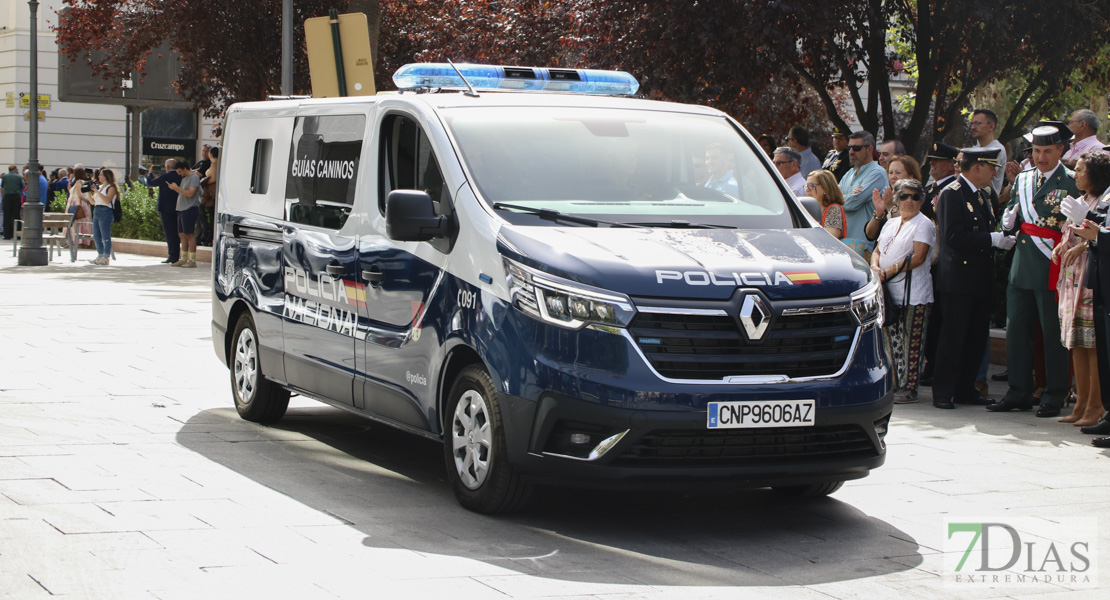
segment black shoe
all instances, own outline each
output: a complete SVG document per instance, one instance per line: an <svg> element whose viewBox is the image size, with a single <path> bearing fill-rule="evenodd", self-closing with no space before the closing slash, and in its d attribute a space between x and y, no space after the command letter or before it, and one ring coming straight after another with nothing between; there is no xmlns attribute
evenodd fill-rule
<svg viewBox="0 0 1110 600"><path fill-rule="evenodd" d="M954 409L955 407L951 399L934 399L933 402L934 407L941 409Z"/></svg>
<svg viewBox="0 0 1110 600"><path fill-rule="evenodd" d="M162 261L161 260L161 264L171 264L176 261L175 260L168 258Z"/></svg>
<svg viewBox="0 0 1110 600"><path fill-rule="evenodd" d="M956 404L971 405L986 406L992 405L996 402L986 397L974 397L976 398L964 399L955 399L954 402Z"/></svg>
<svg viewBox="0 0 1110 600"><path fill-rule="evenodd" d="M1099 437L1092 439L1092 445L1099 448L1110 448L1110 437Z"/></svg>
<svg viewBox="0 0 1110 600"><path fill-rule="evenodd" d="M1094 425L1081 427L1081 433L1088 434L1101 435L1103 436L1110 435L1110 422L1105 417Z"/></svg>
<svg viewBox="0 0 1110 600"><path fill-rule="evenodd" d="M1015 401L1003 399L1001 401L987 405L986 410L993 412L1006 412L1014 410L1019 410L1023 411L1032 409L1031 404L1021 404Z"/></svg>
<svg viewBox="0 0 1110 600"><path fill-rule="evenodd" d="M991 379L995 381L1008 381L1008 371L1005 371L991 375Z"/></svg>
<svg viewBox="0 0 1110 600"><path fill-rule="evenodd" d="M1058 416L1061 412L1061 409L1058 407L1046 406L1041 406L1036 413L1037 417L1045 418Z"/></svg>

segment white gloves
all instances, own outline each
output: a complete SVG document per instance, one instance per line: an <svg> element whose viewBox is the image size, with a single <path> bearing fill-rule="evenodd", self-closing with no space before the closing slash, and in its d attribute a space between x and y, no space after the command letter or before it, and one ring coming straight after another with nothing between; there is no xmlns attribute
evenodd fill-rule
<svg viewBox="0 0 1110 600"><path fill-rule="evenodd" d="M1002 250L1008 250L1016 244L1016 237L1012 236L1007 236L1000 232L990 232L991 241L991 245Z"/></svg>
<svg viewBox="0 0 1110 600"><path fill-rule="evenodd" d="M1002 223L1003 229L1008 230L1013 229L1016 224L1017 214L1017 208L1016 206L1004 211L1002 218Z"/></svg>
<svg viewBox="0 0 1110 600"><path fill-rule="evenodd" d="M1077 225L1081 226L1088 213L1088 206L1086 202L1077 198L1073 198L1069 196L1063 199L1060 204L1061 212L1066 215L1069 221Z"/></svg>

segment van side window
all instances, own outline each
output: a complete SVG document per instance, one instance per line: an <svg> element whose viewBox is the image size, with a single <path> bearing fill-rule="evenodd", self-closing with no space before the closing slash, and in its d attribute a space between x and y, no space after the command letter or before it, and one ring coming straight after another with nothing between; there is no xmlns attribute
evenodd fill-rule
<svg viewBox="0 0 1110 600"><path fill-rule="evenodd" d="M428 136L413 119L400 115L394 115L385 119L383 126L383 145L381 153L384 163L382 182L382 192L379 197L380 209L384 215L386 195L393 190L421 190L427 192L436 203L446 200L443 196L445 183Z"/></svg>
<svg viewBox="0 0 1110 600"><path fill-rule="evenodd" d="M354 201L365 123L365 115L299 116L294 127L286 187L286 221L330 229L340 229L349 215Z"/></svg>
<svg viewBox="0 0 1110 600"><path fill-rule="evenodd" d="M270 169L270 163L273 143L272 139L257 139L255 143L252 170L250 182L250 193L255 194L266 194L268 190L268 186Z"/></svg>

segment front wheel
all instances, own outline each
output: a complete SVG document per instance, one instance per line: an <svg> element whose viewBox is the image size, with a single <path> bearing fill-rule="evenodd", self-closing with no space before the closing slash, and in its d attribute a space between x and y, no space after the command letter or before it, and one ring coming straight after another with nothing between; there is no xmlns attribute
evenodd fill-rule
<svg viewBox="0 0 1110 600"><path fill-rule="evenodd" d="M237 411L244 420L263 423L277 421L283 417L287 409L290 396L289 391L266 379L261 368L260 359L259 337L255 326L249 313L244 312L238 320L233 334L232 351L230 366L231 383Z"/></svg>
<svg viewBox="0 0 1110 600"><path fill-rule="evenodd" d="M524 482L507 460L505 436L497 392L488 373L481 366L472 365L463 369L453 384L446 407L447 422L445 429L444 451L449 480L459 503L467 509L486 514L512 511L526 505L532 487Z"/></svg>
<svg viewBox="0 0 1110 600"><path fill-rule="evenodd" d="M828 483L794 486L778 486L771 488L776 492L784 496L796 498L816 498L825 497L835 492L841 488L845 482L843 481L826 482Z"/></svg>

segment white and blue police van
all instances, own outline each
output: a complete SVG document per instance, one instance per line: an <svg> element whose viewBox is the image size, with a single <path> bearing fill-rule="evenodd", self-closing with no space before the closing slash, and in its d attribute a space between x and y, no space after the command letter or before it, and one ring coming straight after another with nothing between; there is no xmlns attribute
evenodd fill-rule
<svg viewBox="0 0 1110 600"><path fill-rule="evenodd" d="M536 485L619 488L770 487L791 495L822 496L882 465L892 404L891 378L882 342L882 289L866 263L818 225L809 206L795 197L751 136L731 117L711 108L637 99L637 81L624 72L475 65L405 65L393 77L400 91L368 97L279 100L234 104L226 114L213 265L213 342L218 356L228 365L236 409L245 420L270 423L284 416L292 392L443 443L448 478L461 505L490 514L520 508Z"/></svg>

